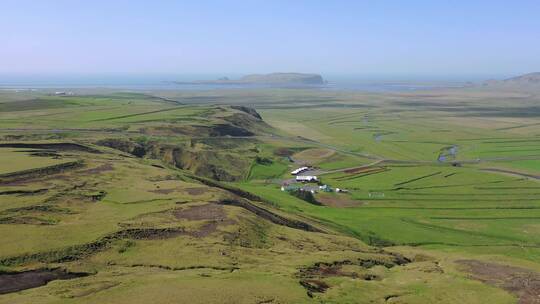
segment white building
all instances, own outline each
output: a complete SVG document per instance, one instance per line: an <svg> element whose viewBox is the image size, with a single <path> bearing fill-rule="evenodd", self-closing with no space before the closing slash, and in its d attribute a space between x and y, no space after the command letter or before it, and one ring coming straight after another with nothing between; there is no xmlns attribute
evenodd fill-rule
<svg viewBox="0 0 540 304"><path fill-rule="evenodd" d="M318 180L317 176L296 176L296 181L299 182L317 182Z"/></svg>
<svg viewBox="0 0 540 304"><path fill-rule="evenodd" d="M292 175L296 175L303 172L307 171L310 168L306 167L303 167L296 169L292 171L291 172Z"/></svg>

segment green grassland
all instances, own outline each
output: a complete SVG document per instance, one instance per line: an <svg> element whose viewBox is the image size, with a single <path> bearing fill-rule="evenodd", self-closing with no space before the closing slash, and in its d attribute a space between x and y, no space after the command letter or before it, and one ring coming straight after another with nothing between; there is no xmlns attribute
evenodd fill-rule
<svg viewBox="0 0 540 304"><path fill-rule="evenodd" d="M26 275L26 282L39 281L35 271L64 271L72 276L14 290L0 289L0 303L519 303L532 303L540 288L540 200L540 118L536 96L474 90L382 94L307 90L260 89L186 92L171 91L146 94L98 91L67 96L52 96L42 92L0 93L0 280L10 286L9 276ZM291 181L290 171L302 165L312 165L322 184L347 189L347 193L314 194L324 203L318 206L280 190L282 183ZM261 119L245 106L256 108Z"/></svg>

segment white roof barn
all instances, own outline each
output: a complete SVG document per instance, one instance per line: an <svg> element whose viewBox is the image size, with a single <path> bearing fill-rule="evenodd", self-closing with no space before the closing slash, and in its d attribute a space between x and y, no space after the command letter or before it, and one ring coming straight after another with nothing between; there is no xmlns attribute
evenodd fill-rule
<svg viewBox="0 0 540 304"><path fill-rule="evenodd" d="M292 175L296 175L309 169L308 167L303 167L296 169L292 171L291 172Z"/></svg>
<svg viewBox="0 0 540 304"><path fill-rule="evenodd" d="M296 181L303 182L309 182L318 181L318 180L317 176L296 176Z"/></svg>

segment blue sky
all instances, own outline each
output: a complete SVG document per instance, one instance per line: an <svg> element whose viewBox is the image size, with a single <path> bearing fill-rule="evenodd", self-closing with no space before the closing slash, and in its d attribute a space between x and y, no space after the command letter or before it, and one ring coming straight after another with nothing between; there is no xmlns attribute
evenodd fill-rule
<svg viewBox="0 0 540 304"><path fill-rule="evenodd" d="M404 0L400 1L180 1L54 1L3 0L0 4L0 74L124 73L142 74L245 73L258 72L291 71L368 75L511 75L540 70L540 1L441 1Z"/></svg>

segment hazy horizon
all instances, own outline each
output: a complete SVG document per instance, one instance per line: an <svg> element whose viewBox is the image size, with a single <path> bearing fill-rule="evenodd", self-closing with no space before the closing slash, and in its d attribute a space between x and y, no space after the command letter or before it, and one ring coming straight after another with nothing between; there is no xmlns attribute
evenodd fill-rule
<svg viewBox="0 0 540 304"><path fill-rule="evenodd" d="M232 79L238 79L245 74L227 73L209 73L207 74L60 74L52 75L48 74L34 75L0 75L0 90L23 89L67 89L102 88L141 91L139 90L202 90L225 89L282 88L296 88L287 86L273 85L230 85L208 84L195 84L190 82L198 80L212 80L226 76ZM481 83L487 79L498 78L485 75L446 75L442 76L424 75L369 75L323 74L323 79L327 82L325 85L309 86L303 88L330 90L344 90L378 92L383 92L446 88L463 87L470 82Z"/></svg>
<svg viewBox="0 0 540 304"><path fill-rule="evenodd" d="M540 70L540 43L536 37L540 28L540 19L536 16L540 6L538 1L519 1L510 5L507 1L459 1L449 4L420 1L346 2L298 1L294 2L230 1L212 1L201 3L118 1L111 3L104 1L81 2L63 1L46 2L36 1L4 1L0 15L0 25L4 30L4 42L0 52L0 75L27 77L34 75L217 75L232 76L251 73L286 72L292 71L333 75L370 75L375 78L455 77L460 75L475 78L507 77Z"/></svg>

